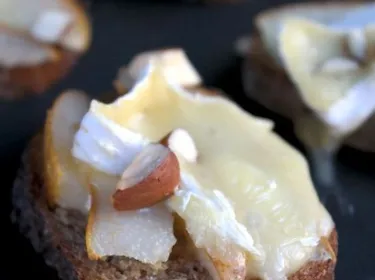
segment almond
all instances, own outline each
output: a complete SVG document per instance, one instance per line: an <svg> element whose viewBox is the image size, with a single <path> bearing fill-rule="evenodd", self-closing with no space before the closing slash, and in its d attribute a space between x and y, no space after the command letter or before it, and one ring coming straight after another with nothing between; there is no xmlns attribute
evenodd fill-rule
<svg viewBox="0 0 375 280"><path fill-rule="evenodd" d="M170 197L178 186L180 181L180 170L177 158L173 152L168 148L160 144L150 144L145 147L136 157L130 165L124 172L118 184L115 192L112 197L113 201L113 207L119 211L124 211L137 210L143 208L150 207Z"/></svg>
<svg viewBox="0 0 375 280"><path fill-rule="evenodd" d="M190 134L184 129L179 128L174 130L168 134L162 139L161 139L159 143L168 147L175 153L180 155L189 162L196 162L198 157L198 151L194 141Z"/></svg>

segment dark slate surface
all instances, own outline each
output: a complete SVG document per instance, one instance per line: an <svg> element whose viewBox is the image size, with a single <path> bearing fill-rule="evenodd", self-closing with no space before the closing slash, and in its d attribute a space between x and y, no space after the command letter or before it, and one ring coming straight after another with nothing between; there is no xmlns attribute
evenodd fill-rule
<svg viewBox="0 0 375 280"><path fill-rule="evenodd" d="M292 135L290 123L281 119L248 100L242 92L240 77L240 62L233 54L233 43L236 38L251 30L251 20L253 15L261 10L280 1L269 1L246 1L242 4L231 5L206 6L177 4L170 0L168 4L146 4L144 0L137 3L102 1L91 3L90 10L93 19L94 37L93 43L89 52L69 76L43 96L10 103L0 101L0 162L3 192L1 198L3 229L3 246L5 259L2 277L13 279L37 278L42 279L56 279L55 273L46 268L41 258L34 253L27 241L20 237L9 221L11 185L18 167L21 153L30 137L42 126L47 108L62 89L75 87L86 90L93 96L97 96L102 92L108 90L118 68L129 61L134 54L142 50L168 46L182 46L205 79L206 84L220 86L228 93L244 108L255 114L277 119L276 131L300 149L299 144ZM374 155L364 154L345 148L339 155L337 166L343 192L353 205L354 215L346 214L340 211L333 195L327 202L327 206L336 221L340 239L340 250L337 276L338 280L352 279L367 280L375 279L375 196L375 180L372 169L375 159ZM321 194L324 189L318 185L318 189Z"/></svg>

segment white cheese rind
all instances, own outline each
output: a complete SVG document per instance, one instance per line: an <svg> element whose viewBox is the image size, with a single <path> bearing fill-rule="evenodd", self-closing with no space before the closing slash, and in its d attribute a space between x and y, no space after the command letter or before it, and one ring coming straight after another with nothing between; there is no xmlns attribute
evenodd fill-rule
<svg viewBox="0 0 375 280"><path fill-rule="evenodd" d="M329 126L333 128L336 133L343 134L350 133L361 125L371 116L375 109L375 81L373 77L362 80L350 88L344 98L341 99L331 106L328 111L319 113L319 115Z"/></svg>
<svg viewBox="0 0 375 280"><path fill-rule="evenodd" d="M89 111L83 118L80 129L75 135L74 144L72 151L74 157L93 166L97 169L106 173L114 175L121 175L134 158L149 141L140 135L120 126L106 118Z"/></svg>

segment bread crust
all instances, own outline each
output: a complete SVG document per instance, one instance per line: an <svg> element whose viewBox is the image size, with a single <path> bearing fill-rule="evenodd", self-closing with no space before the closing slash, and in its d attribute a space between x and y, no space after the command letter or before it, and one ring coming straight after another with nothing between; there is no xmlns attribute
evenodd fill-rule
<svg viewBox="0 0 375 280"><path fill-rule="evenodd" d="M246 93L248 96L268 109L290 120L294 120L314 113L305 104L302 100L296 88L284 70L274 63L270 55L267 54L265 49L258 34L255 33L251 38L251 47L244 63L243 72L243 81ZM375 114L373 114L361 127L345 139L344 145L350 146L356 149L367 152L375 152L375 138L371 136L375 135Z"/></svg>
<svg viewBox="0 0 375 280"><path fill-rule="evenodd" d="M160 280L164 279L179 280L211 280L211 278L203 267L187 253L184 244L177 244L170 260L166 263L156 267L141 263L135 260L124 257L110 257L106 260L94 261L88 259L84 239L84 233L87 219L84 215L76 211L59 208L53 210L48 208L44 191L43 177L41 171L42 157L40 153L42 142L42 137L38 136L33 139L24 153L21 166L13 188L13 204L12 221L18 225L21 233L28 238L37 252L43 254L47 265L51 266L57 270L60 278L66 280L93 280L100 279L104 280L125 279L130 280L149 279ZM297 272L290 276L288 280L334 280L335 260L329 259L320 261L311 261ZM329 237L329 243L337 255L338 244L335 229ZM183 256L178 252L184 252Z"/></svg>
<svg viewBox="0 0 375 280"><path fill-rule="evenodd" d="M34 94L42 94L50 87L68 74L80 57L80 54L75 53L63 50L60 48L56 48L59 55L58 59L55 61L46 62L37 66L16 67L9 69L0 68L0 84L1 98L8 100L13 100Z"/></svg>
<svg viewBox="0 0 375 280"><path fill-rule="evenodd" d="M86 11L88 9L87 4L80 0L73 0L74 3L68 4L75 6L74 9L82 9L80 24L84 25L88 33L87 43L82 51L76 51L70 50L60 44L51 44L50 47L53 48L56 53L57 59L44 62L37 65L27 66L18 66L9 68L0 66L0 99L10 101L17 100L29 96L42 94L51 87L67 76L75 66L79 60L86 52L91 42L91 23L90 18ZM37 40L27 33L22 35L27 37L30 40ZM10 28L8 25L7 27L8 31ZM20 33L21 32L20 31L12 31Z"/></svg>

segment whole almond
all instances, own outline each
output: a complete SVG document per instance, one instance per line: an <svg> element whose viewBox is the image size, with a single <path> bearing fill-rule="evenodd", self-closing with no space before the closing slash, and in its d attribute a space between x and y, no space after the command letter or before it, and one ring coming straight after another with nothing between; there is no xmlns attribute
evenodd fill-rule
<svg viewBox="0 0 375 280"><path fill-rule="evenodd" d="M118 183L116 190L112 197L113 207L119 211L130 211L150 207L170 197L178 186L180 181L180 170L178 161L176 155L168 148L160 144L150 144L143 149L129 167L125 170L121 179Z"/></svg>

